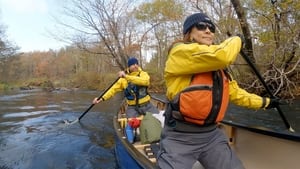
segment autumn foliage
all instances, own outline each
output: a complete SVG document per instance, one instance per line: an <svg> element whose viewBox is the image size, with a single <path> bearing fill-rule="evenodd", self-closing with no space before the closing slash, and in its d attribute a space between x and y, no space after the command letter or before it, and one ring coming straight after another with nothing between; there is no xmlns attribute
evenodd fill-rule
<svg viewBox="0 0 300 169"><path fill-rule="evenodd" d="M50 50L46 52L35 51L27 53L21 53L12 54L0 59L0 83L4 86L10 84L27 85L33 81L51 81L55 87L98 89L103 89L114 80L117 71L125 69L127 59L131 56L136 56L140 61L140 65L151 74L151 90L164 90L163 72L169 46L176 40L182 38L182 24L186 16L195 12L204 12L213 19L217 27L216 35L216 44L231 36L239 34L243 35L245 39L244 50L261 73L274 95L289 98L293 98L300 95L300 50L300 11L299 1L271 1L257 0L249 1L233 0L227 1L189 0L185 1L177 0L155 0L144 2L128 0L120 1L71 0L63 14L70 19L77 21L75 25L69 25L63 21L59 22L65 32L75 32L71 35L53 33L54 38L68 40L72 43L68 46L56 51ZM241 56L229 67L233 74L243 88L261 95L267 94L264 88ZM82 29L78 29L79 25Z"/></svg>

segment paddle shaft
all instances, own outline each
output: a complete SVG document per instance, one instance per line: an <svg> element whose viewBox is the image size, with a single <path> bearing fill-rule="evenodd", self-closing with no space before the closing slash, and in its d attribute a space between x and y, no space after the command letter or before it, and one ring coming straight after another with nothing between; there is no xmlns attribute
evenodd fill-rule
<svg viewBox="0 0 300 169"><path fill-rule="evenodd" d="M120 77L119 77L107 88L106 89L97 99L97 100L101 99L104 94L120 79ZM82 117L83 119L83 117L95 104L93 104L95 103L91 104L87 110L78 118L78 120L79 122Z"/></svg>
<svg viewBox="0 0 300 169"><path fill-rule="evenodd" d="M249 58L244 52L245 51L241 50L240 53L245 60L255 73L258 78L270 96L271 98L275 98L275 97L272 93L270 89L268 87L266 83L261 75L254 64L253 64ZM286 118L281 109L279 105L275 105L277 106L275 107L279 113L286 127L292 132L294 132L294 131L289 123Z"/></svg>

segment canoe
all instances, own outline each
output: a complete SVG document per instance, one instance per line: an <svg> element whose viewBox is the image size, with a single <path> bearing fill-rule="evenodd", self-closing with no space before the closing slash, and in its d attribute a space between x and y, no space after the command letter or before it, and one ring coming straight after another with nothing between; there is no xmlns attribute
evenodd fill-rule
<svg viewBox="0 0 300 169"><path fill-rule="evenodd" d="M230 145L237 154L243 163L246 169L280 169L284 168L293 169L298 169L300 165L299 163L300 151L300 133L296 132L292 133L287 130L281 131L276 131L268 128L255 126L249 126L233 121L224 119L218 126L226 133ZM114 127L116 134L116 140L115 153L118 164L121 169L149 169L156 168L156 154L160 144L156 142L151 144L143 144L138 140L131 144L127 139L125 134L124 119L124 113L126 109L126 102L123 102L119 111L114 118ZM162 113L166 103L163 99L152 97L151 101ZM203 168L200 163L195 163L193 169L201 169Z"/></svg>
<svg viewBox="0 0 300 169"><path fill-rule="evenodd" d="M157 143L149 144L142 144L140 140L136 140L133 144L129 142L126 136L125 131L125 126L128 120L125 117L125 112L127 105L125 99L121 105L119 110L113 120L113 123L116 135L115 153L118 165L120 169L152 169L156 168L156 158L154 153L158 153L157 152L159 146ZM161 111L164 111L165 103L164 101L158 98L152 98L151 102ZM154 152L151 150L155 150Z"/></svg>

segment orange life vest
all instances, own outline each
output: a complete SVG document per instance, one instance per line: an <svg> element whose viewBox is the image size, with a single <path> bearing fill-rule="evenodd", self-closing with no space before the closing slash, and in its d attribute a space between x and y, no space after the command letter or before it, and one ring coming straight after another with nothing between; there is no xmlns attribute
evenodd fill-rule
<svg viewBox="0 0 300 169"><path fill-rule="evenodd" d="M200 125L207 125L219 122L223 119L228 105L229 99L229 80L227 75L223 69L218 71L208 72L196 74L192 77L190 85L175 96L175 98L171 101L173 112L172 110L172 115L175 119L184 121L189 122Z"/></svg>

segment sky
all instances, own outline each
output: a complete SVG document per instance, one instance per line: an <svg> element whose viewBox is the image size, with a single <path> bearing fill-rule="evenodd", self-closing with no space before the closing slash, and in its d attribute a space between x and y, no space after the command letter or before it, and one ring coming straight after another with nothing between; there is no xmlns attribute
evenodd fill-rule
<svg viewBox="0 0 300 169"><path fill-rule="evenodd" d="M20 52L47 51L50 49L56 50L66 46L67 44L59 41L54 38L49 32L53 31L56 24L52 16L57 16L62 9L64 0L0 0L0 24L6 26L6 33L7 39L15 44L20 47Z"/></svg>

